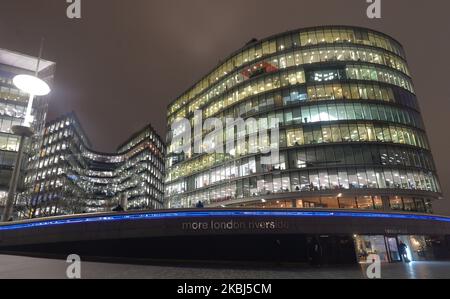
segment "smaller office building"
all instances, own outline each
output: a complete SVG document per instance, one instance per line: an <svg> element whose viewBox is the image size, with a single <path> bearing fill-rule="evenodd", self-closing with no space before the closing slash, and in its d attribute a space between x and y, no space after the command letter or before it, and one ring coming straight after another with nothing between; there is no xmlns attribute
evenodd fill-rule
<svg viewBox="0 0 450 299"><path fill-rule="evenodd" d="M116 153L102 153L92 150L92 146L75 114L71 113L46 124L43 141L37 158L31 159L25 179L26 192L18 206L19 218L31 218L82 213L100 212L109 211L120 203L127 205L127 209L159 209L163 207L163 189L164 163L163 159L165 147L163 142L149 124L133 135L117 149Z"/></svg>

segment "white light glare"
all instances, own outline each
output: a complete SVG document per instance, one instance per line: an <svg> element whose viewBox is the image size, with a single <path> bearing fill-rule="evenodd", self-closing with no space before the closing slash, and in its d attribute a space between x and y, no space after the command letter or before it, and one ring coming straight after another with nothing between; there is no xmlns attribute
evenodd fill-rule
<svg viewBox="0 0 450 299"><path fill-rule="evenodd" d="M13 82L16 87L20 90L31 95L38 96L44 96L50 93L51 90L47 83L40 79L34 76L28 75L18 75L13 78Z"/></svg>

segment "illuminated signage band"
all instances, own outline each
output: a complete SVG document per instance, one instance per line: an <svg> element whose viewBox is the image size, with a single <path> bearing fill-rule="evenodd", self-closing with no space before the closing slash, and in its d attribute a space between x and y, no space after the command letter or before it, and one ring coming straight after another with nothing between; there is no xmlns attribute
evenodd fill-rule
<svg viewBox="0 0 450 299"><path fill-rule="evenodd" d="M445 217L428 215L377 213L341 211L272 211L268 210L262 211L225 211L182 211L178 212L142 213L123 214L100 216L89 216L64 219L44 220L34 222L13 224L0 226L0 231L7 231L64 225L84 223L110 222L119 221L156 220L166 219L214 217L276 217L295 218L318 217L353 218L390 219L424 221L430 221L450 223L450 217Z"/></svg>

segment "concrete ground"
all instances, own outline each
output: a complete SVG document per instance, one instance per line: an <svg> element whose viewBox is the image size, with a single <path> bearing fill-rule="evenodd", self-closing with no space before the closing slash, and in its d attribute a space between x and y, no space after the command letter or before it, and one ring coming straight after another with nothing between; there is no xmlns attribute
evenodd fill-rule
<svg viewBox="0 0 450 299"><path fill-rule="evenodd" d="M347 266L316 268L312 268L308 266L256 266L198 265L176 265L172 264L164 265L135 265L89 262L81 262L81 278L90 279L100 278L105 279L129 279L136 278L159 279L329 279L345 279L349 278L360 279L366 278L365 266ZM66 278L66 270L69 264L62 260L58 260L0 255L0 279L62 279ZM388 264L382 265L382 279L435 279L450 278L450 262L415 262L408 264Z"/></svg>

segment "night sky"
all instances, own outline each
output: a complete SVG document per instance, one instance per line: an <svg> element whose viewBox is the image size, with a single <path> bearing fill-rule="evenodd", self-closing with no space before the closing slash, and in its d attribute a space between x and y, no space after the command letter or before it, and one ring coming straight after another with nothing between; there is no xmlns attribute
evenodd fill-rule
<svg viewBox="0 0 450 299"><path fill-rule="evenodd" d="M253 38L261 38L284 31L311 26L332 24L355 25L372 28L388 34L399 40L405 48L442 184L446 194L450 195L450 114L450 18L450 2L439 0L382 0L383 20L369 20L366 16L366 0L196 0L82 0L82 20L71 20L66 17L66 0L0 0L0 47L37 56L41 36L46 40L44 58L58 63L50 107L50 119L71 111L76 112L96 150L111 152L132 133L150 122L163 137L166 131L166 106L174 99L214 67L221 60ZM450 214L450 200L436 205L436 212Z"/></svg>

